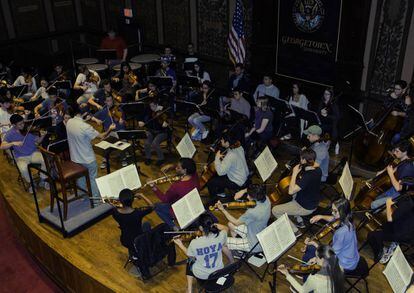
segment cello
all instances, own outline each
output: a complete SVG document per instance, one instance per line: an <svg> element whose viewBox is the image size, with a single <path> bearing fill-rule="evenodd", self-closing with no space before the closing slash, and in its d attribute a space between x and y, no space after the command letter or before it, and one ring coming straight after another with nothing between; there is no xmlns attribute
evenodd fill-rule
<svg viewBox="0 0 414 293"><path fill-rule="evenodd" d="M297 158L292 160L287 164L286 165L286 169L282 173L279 178L278 182L275 187L275 191L270 194L269 197L269 201L270 199L272 205L277 205L282 204L288 202L292 199L292 197L288 192L289 186L291 179L292 171L294 166L300 163L300 160L301 159Z"/></svg>

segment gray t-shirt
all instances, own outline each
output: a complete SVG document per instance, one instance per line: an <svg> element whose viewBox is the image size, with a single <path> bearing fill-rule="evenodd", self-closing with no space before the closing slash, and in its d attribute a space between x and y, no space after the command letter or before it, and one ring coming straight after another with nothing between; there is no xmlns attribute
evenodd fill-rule
<svg viewBox="0 0 414 293"><path fill-rule="evenodd" d="M210 274L224 267L223 263L222 250L223 246L227 244L227 235L225 231L220 231L216 238L216 234L210 234L207 236L203 236L192 240L187 250L187 255L190 257L194 257L196 260L192 267L192 271L195 276L200 279L204 280L208 278Z"/></svg>
<svg viewBox="0 0 414 293"><path fill-rule="evenodd" d="M89 164L97 160L96 159L91 142L95 138L100 134L91 126L87 123L80 117L74 117L68 121L66 126L67 132L67 136L69 147L71 160L76 163L83 164Z"/></svg>
<svg viewBox="0 0 414 293"><path fill-rule="evenodd" d="M318 163L322 172L322 177L320 181L325 182L327 178L329 170L329 142L316 142L312 144L311 149L315 151L316 155L316 163Z"/></svg>
<svg viewBox="0 0 414 293"><path fill-rule="evenodd" d="M248 117L246 118L250 118L250 115L251 107L249 103L245 98L241 97L238 101L234 98L231 99L231 102L230 109L235 111L246 116Z"/></svg>
<svg viewBox="0 0 414 293"><path fill-rule="evenodd" d="M270 217L271 209L271 204L268 198L263 202L257 201L255 207L247 210L239 219L242 222L247 226L247 231L248 235L247 235L249 243L251 250L255 246L258 240L256 235L260 232L266 227ZM254 250L254 252L258 252L263 251L259 243Z"/></svg>

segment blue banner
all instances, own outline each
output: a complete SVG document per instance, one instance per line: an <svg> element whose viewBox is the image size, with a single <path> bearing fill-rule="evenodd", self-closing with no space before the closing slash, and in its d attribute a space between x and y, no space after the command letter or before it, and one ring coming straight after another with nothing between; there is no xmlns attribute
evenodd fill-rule
<svg viewBox="0 0 414 293"><path fill-rule="evenodd" d="M292 78L316 83L324 85L333 85L335 80L335 65L337 57L337 50L340 28L341 5L342 0L279 0L279 9L277 43L276 74Z"/></svg>

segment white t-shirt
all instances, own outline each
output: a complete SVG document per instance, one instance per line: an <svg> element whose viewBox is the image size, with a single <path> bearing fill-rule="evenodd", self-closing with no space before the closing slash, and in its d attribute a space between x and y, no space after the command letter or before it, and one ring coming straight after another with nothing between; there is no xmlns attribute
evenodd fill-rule
<svg viewBox="0 0 414 293"><path fill-rule="evenodd" d="M216 238L216 234L210 234L207 236L203 236L192 240L187 250L187 255L196 259L192 267L192 271L194 275L198 278L203 280L208 279L209 275L216 271L221 269L224 267L223 263L222 250L223 246L227 244L227 235L225 231L220 231Z"/></svg>
<svg viewBox="0 0 414 293"><path fill-rule="evenodd" d="M80 117L76 116L76 117L69 119L66 126L67 132L67 136L69 147L71 160L76 163L85 164L89 164L97 160L96 159L91 142L91 141L99 135L99 132L95 130L92 126L87 123Z"/></svg>
<svg viewBox="0 0 414 293"><path fill-rule="evenodd" d="M4 134L6 132L11 128L10 124L10 120L11 114L7 111L6 111L1 108L0 109L0 134Z"/></svg>
<svg viewBox="0 0 414 293"><path fill-rule="evenodd" d="M17 77L13 84L13 86L16 86L27 85L27 84L23 75L21 75ZM28 92L35 93L37 91L37 87L35 78L33 77L32 76L31 83L31 87L28 88Z"/></svg>
<svg viewBox="0 0 414 293"><path fill-rule="evenodd" d="M75 85L80 86L86 85L88 88L85 92L87 94L94 94L98 89L99 84L100 80L99 74L95 71L91 70L89 70L93 75L98 77L98 84L93 83L91 82L87 82L87 77L85 74L81 73L79 73L76 79L75 84Z"/></svg>

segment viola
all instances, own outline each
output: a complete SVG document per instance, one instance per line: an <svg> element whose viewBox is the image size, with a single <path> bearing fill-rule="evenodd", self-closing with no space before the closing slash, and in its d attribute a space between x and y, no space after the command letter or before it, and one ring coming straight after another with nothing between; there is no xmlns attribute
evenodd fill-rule
<svg viewBox="0 0 414 293"><path fill-rule="evenodd" d="M237 202L230 202L222 204L226 209L243 209L252 208L256 206L256 201L249 201L239 202L235 201ZM210 206L209 209L211 211L217 210L217 206L215 204L214 206Z"/></svg>
<svg viewBox="0 0 414 293"><path fill-rule="evenodd" d="M308 265L304 264L297 264L288 268L288 271L292 274L300 275L303 274L312 274L316 273L321 270L321 266L317 264Z"/></svg>

